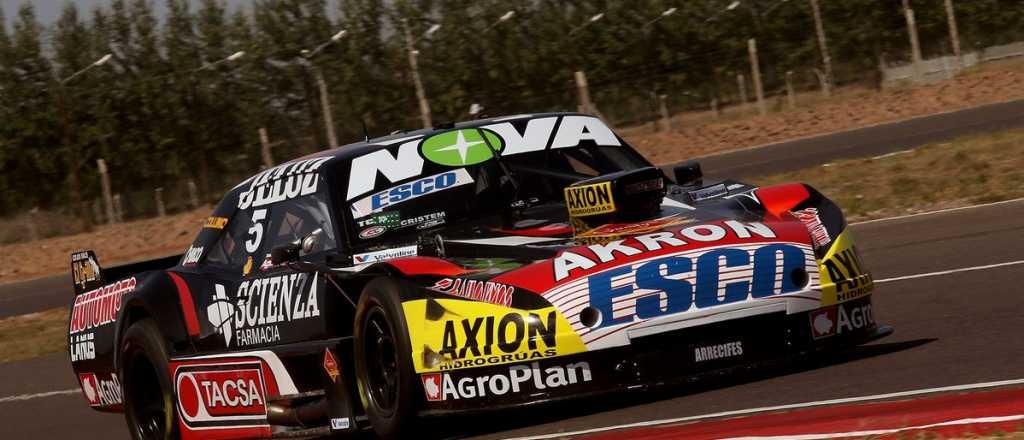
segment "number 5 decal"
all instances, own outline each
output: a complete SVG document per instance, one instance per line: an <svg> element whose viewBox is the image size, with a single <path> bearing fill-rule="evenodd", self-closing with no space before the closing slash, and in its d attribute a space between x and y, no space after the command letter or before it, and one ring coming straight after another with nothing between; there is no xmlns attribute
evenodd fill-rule
<svg viewBox="0 0 1024 440"><path fill-rule="evenodd" d="M260 222L265 219L267 214L267 209L260 209L254 211L252 216L253 226L250 227L248 231L250 238L246 240L245 244L247 252L251 254L258 250L263 237L263 224Z"/></svg>

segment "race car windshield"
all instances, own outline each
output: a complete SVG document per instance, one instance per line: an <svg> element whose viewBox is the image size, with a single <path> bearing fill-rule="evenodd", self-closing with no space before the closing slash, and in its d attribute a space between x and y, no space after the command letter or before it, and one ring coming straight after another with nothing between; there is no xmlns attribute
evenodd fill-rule
<svg viewBox="0 0 1024 440"><path fill-rule="evenodd" d="M541 201L563 201L563 188L574 182L596 176L616 172L641 168L649 165L641 159L630 149L621 147L599 146L559 149L505 158L505 162L520 181L519 197L537 198Z"/></svg>

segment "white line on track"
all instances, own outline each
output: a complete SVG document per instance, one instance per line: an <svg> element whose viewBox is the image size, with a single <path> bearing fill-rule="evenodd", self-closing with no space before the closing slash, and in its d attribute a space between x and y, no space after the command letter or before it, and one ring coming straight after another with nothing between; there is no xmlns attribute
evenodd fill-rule
<svg viewBox="0 0 1024 440"><path fill-rule="evenodd" d="M809 434L774 436L751 436L723 438L722 440L809 440L830 438L868 437L882 435L893 434L901 432L932 429L941 427L971 424L980 424L1001 423L1024 420L1024 415L1012 415L1012 416L969 418L955 420L938 423L889 429Z"/></svg>
<svg viewBox="0 0 1024 440"><path fill-rule="evenodd" d="M895 277L875 280L874 283L883 283L913 279L922 278L945 275L956 273L989 269L1024 264L1024 260L1012 261L987 265L962 268L926 273Z"/></svg>
<svg viewBox="0 0 1024 440"><path fill-rule="evenodd" d="M884 154L874 156L869 159L873 160L881 159L890 157L909 153L914 151L913 147L912 149L901 150Z"/></svg>
<svg viewBox="0 0 1024 440"><path fill-rule="evenodd" d="M808 402L793 404L728 411L702 415L647 421L582 430L513 438L507 440L539 440L592 434L622 429L638 428L697 421L708 419L755 414L764 412L799 409L860 402L877 401L905 397L937 393L974 390L1024 384L1024 378L1007 380L913 390L882 394Z"/></svg>
<svg viewBox="0 0 1024 440"><path fill-rule="evenodd" d="M77 389L69 389L29 394L23 394L4 397L0 398L0 403L12 402L29 400L46 397L60 395L65 395L79 393L81 390Z"/></svg>
<svg viewBox="0 0 1024 440"><path fill-rule="evenodd" d="M868 220L858 222L850 223L851 226L890 221L921 216L931 215L970 209L981 208L1024 201L1024 197L989 203L968 206L944 209L933 211L924 212L898 216L884 218Z"/></svg>

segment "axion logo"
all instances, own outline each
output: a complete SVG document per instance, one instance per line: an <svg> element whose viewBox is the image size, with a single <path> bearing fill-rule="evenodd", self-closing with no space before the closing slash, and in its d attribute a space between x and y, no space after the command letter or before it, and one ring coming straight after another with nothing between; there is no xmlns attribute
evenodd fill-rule
<svg viewBox="0 0 1024 440"><path fill-rule="evenodd" d="M187 426L194 427L221 426L257 426L266 424L266 393L261 368L257 362L248 364L192 366L181 367L176 370L175 385L177 393L179 414Z"/></svg>
<svg viewBox="0 0 1024 440"><path fill-rule="evenodd" d="M576 186L572 186L564 188L564 194L568 211L571 217L581 217L614 212L616 208L614 200L612 196L612 186L611 182L600 182L595 184Z"/></svg>
<svg viewBox="0 0 1024 440"><path fill-rule="evenodd" d="M512 311L501 316L472 317L456 321L449 320L445 322L442 347L438 354L447 356L454 361L444 365L442 369L476 366L557 356L556 336L557 332L557 316L555 310L549 310L545 317L540 314ZM460 361L468 358L476 358L472 361Z"/></svg>

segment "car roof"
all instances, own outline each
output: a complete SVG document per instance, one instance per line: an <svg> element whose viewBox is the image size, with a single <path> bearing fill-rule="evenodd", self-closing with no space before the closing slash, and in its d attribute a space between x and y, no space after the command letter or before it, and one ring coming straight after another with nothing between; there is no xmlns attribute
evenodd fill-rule
<svg viewBox="0 0 1024 440"><path fill-rule="evenodd" d="M394 132L388 135L348 144L290 160L279 165L302 160L332 156L331 162L342 161L377 151L388 147L402 140L410 140L419 137L423 137L456 129L471 128L493 124L499 122L503 122L532 119L544 117L574 115L593 116L575 112L548 112L544 113L533 113L504 116L451 123L436 124L434 127L408 131L402 130Z"/></svg>

